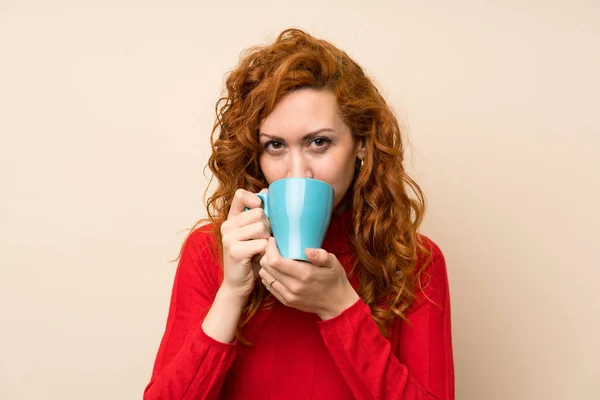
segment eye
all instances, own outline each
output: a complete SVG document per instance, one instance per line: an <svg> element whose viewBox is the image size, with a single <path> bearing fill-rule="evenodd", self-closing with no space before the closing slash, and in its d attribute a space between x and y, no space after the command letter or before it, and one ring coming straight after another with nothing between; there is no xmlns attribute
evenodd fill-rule
<svg viewBox="0 0 600 400"><path fill-rule="evenodd" d="M311 144L315 147L319 148L323 148L330 144L331 142L330 138L320 137L312 140L310 144Z"/></svg>
<svg viewBox="0 0 600 400"><path fill-rule="evenodd" d="M270 149L276 150L280 149L284 146L283 145L282 143L277 141L272 140L265 143L264 148L267 149L272 148Z"/></svg>

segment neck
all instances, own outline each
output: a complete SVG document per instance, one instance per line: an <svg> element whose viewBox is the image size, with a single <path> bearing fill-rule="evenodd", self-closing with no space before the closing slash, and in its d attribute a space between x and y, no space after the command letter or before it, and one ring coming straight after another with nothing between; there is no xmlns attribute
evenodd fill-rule
<svg viewBox="0 0 600 400"><path fill-rule="evenodd" d="M352 182L352 183L346 192L344 196L338 205L334 208L333 213L334 215L338 215L342 213L352 207L353 200L353 196L354 182Z"/></svg>
<svg viewBox="0 0 600 400"><path fill-rule="evenodd" d="M336 207L334 208L333 213L335 215L339 215L350 208L351 208L352 202L351 196L346 195Z"/></svg>

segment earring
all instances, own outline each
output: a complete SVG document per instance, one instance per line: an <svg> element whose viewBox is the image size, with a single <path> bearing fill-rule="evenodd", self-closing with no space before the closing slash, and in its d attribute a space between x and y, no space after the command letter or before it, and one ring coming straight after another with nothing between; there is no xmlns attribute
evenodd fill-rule
<svg viewBox="0 0 600 400"><path fill-rule="evenodd" d="M364 163L364 159L359 157L358 156L356 164L357 172L361 171L363 167Z"/></svg>

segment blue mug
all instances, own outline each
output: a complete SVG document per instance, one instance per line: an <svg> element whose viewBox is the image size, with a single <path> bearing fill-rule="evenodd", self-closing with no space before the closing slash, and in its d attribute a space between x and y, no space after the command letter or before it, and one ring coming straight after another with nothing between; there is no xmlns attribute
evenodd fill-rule
<svg viewBox="0 0 600 400"><path fill-rule="evenodd" d="M319 180L308 178L286 178L273 182L269 187L267 193L257 193L263 202L263 207L270 224L279 251L283 258L308 261L304 249L311 248L320 248L328 229L332 213L334 201L334 189L328 184Z"/></svg>

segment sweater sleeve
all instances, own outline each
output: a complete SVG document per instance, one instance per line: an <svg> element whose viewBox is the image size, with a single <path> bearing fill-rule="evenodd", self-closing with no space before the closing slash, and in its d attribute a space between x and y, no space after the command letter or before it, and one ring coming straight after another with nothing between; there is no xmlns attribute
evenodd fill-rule
<svg viewBox="0 0 600 400"><path fill-rule="evenodd" d="M236 344L222 343L206 335L201 326L203 320L212 305L219 285L221 272L215 253L213 240L208 227L204 227L191 233L184 245L175 276L166 328L158 352L150 381L144 391L144 400L207 399L217 399L227 373L235 357Z"/></svg>
<svg viewBox="0 0 600 400"><path fill-rule="evenodd" d="M321 335L329 351L355 398L359 399L454 400L454 373L452 348L449 291L445 261L439 247L427 240L431 244L432 260L423 274L427 277L423 285L423 291L419 293L415 302L406 315L409 323L398 321L391 336L391 342L383 336L372 318L370 308L360 299L340 315L329 320L319 322Z"/></svg>

